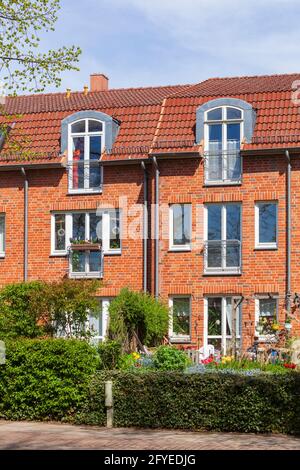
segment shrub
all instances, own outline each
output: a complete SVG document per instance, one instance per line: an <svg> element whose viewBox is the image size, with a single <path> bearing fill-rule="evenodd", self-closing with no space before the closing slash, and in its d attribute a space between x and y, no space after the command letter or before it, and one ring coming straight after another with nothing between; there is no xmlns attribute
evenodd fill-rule
<svg viewBox="0 0 300 470"><path fill-rule="evenodd" d="M179 350L173 347L167 346L160 346L156 351L153 357L153 361L154 365L157 369L164 370L179 370L183 371L187 366L191 364L191 362L185 352Z"/></svg>
<svg viewBox="0 0 300 470"><path fill-rule="evenodd" d="M73 420L85 401L91 377L100 366L100 361L96 350L86 342L77 340L55 339L38 340L23 339L23 340L6 341L6 364L0 366L0 418L20 420L26 419L33 420Z"/></svg>
<svg viewBox="0 0 300 470"><path fill-rule="evenodd" d="M105 416L104 391L104 380L113 380L114 415L114 425L121 427L132 426L136 427L169 428L231 432L269 432L300 433L300 418L299 414L300 404L300 374L294 371L287 375L264 374L249 376L216 373L202 374L187 374L159 371L140 374L132 372L115 371L96 374L91 383L90 394L81 422L104 425Z"/></svg>
<svg viewBox="0 0 300 470"><path fill-rule="evenodd" d="M40 310L36 309L35 300L37 298L43 298L44 283L36 281L33 282L9 284L0 291L0 335L1 339L8 338L24 337L33 338L43 335L45 333L44 328L39 322L41 314Z"/></svg>
<svg viewBox="0 0 300 470"><path fill-rule="evenodd" d="M108 339L98 345L98 353L99 353L103 368L106 369L115 369L120 359L121 355L121 345L118 341L110 340Z"/></svg>
<svg viewBox="0 0 300 470"><path fill-rule="evenodd" d="M160 344L168 329L169 313L167 306L158 301L148 294L131 291L123 288L119 295L110 303L109 310L110 319L109 326L109 337L121 342L125 350L130 351L136 350L137 338L146 346L153 346Z"/></svg>

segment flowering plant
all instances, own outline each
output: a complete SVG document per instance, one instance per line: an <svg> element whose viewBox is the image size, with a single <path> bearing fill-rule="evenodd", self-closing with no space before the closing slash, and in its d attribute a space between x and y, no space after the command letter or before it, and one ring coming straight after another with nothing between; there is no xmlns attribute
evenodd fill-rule
<svg viewBox="0 0 300 470"><path fill-rule="evenodd" d="M295 363L285 363L282 365L286 368L291 369L296 369L296 367L297 367Z"/></svg>

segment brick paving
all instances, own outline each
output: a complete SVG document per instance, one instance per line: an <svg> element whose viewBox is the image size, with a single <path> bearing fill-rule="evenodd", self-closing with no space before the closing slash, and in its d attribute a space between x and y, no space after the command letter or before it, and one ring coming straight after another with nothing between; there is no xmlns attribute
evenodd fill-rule
<svg viewBox="0 0 300 470"><path fill-rule="evenodd" d="M283 435L265 435L230 433L194 432L171 430L145 430L130 428L119 428L109 429L97 427L79 426L57 423L20 422L0 421L0 449L19 450L33 449L50 450L94 449L103 450L300 450L300 438Z"/></svg>

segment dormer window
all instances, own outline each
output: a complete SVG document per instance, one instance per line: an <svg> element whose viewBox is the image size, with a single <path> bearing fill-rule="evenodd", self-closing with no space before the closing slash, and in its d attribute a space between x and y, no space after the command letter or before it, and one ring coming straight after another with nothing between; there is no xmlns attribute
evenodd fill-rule
<svg viewBox="0 0 300 470"><path fill-rule="evenodd" d="M104 140L105 124L100 121L92 119L83 119L69 124L68 166L69 170L68 176L69 180L69 192L77 193L86 192L98 192L101 190L102 178L102 173L100 163L101 154L104 147Z"/></svg>
<svg viewBox="0 0 300 470"><path fill-rule="evenodd" d="M224 106L209 110L205 114L205 129L204 133L205 147L205 184L222 184L226 183L233 184L241 182L241 167L240 146L243 135L243 111L238 108Z"/></svg>

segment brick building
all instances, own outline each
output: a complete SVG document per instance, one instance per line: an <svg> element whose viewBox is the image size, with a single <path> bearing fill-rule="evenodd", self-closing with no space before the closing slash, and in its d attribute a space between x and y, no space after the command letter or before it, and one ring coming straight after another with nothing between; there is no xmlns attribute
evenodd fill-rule
<svg viewBox="0 0 300 470"><path fill-rule="evenodd" d="M236 334L243 350L252 343L255 335L264 340L267 321L285 323L286 314L300 283L299 256L300 224L298 220L300 169L300 120L297 86L300 74L210 79L195 85L126 89L108 89L108 80L103 74L91 75L91 90L6 98L1 120L8 124L9 139L4 134L0 140L0 284L39 279L52 281L68 276L75 278L103 278L103 286L98 294L103 314L95 326L101 339L105 334L108 302L125 286L138 290L147 290L170 305L170 337L173 342L196 346L209 343L226 352L235 324ZM299 335L299 323L294 320L293 333Z"/></svg>

